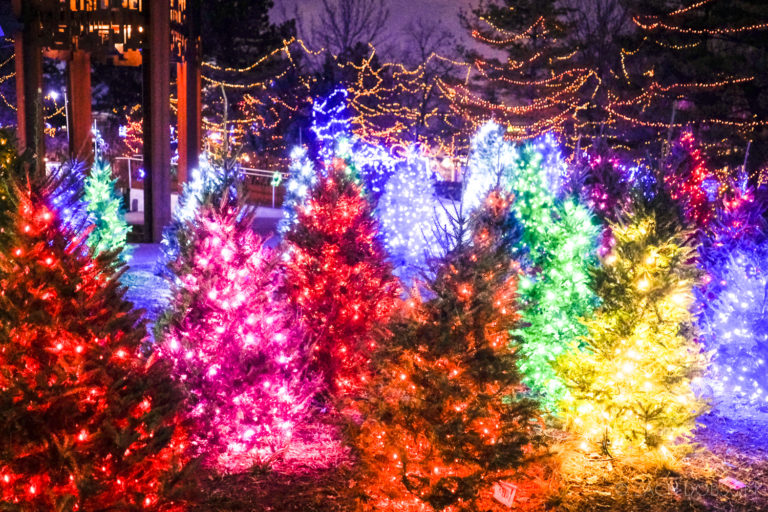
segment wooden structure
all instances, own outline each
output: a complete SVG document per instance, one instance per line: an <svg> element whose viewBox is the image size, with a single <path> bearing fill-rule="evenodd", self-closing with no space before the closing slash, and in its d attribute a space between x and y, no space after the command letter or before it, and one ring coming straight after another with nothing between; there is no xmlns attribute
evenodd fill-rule
<svg viewBox="0 0 768 512"><path fill-rule="evenodd" d="M66 61L68 65L67 99L69 107L68 123L69 149L71 156L83 159L91 158L91 59L110 60L119 65L142 65L144 80L143 111L144 115L145 219L144 230L146 242L160 242L163 227L171 220L170 82L172 59L177 63L179 107L178 115L179 153L179 179L185 179L188 168L196 166L201 145L200 52L199 20L201 0L12 0L14 13L21 24L15 38L19 136L22 147L31 149L38 157L38 165L44 165L42 60L44 55Z"/></svg>

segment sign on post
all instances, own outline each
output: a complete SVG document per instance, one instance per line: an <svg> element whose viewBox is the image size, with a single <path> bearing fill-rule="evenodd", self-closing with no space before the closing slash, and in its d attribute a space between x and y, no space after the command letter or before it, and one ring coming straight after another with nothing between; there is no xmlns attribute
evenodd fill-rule
<svg viewBox="0 0 768 512"><path fill-rule="evenodd" d="M281 184L283 179L282 174L278 171L274 171L271 182L272 190L272 208L275 208L275 191L277 187Z"/></svg>
<svg viewBox="0 0 768 512"><path fill-rule="evenodd" d="M511 483L503 481L500 481L493 484L493 497L502 504L512 508L517 489L515 485Z"/></svg>

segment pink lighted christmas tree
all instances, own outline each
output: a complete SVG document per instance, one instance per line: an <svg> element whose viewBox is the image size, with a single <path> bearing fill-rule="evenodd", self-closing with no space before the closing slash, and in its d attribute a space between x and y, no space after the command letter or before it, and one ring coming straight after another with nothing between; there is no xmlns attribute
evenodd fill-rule
<svg viewBox="0 0 768 512"><path fill-rule="evenodd" d="M173 362L175 376L187 393L186 410L193 426L192 441L198 455L203 456L204 463L222 471L239 471L255 464L269 464L288 445L307 414L309 398L316 393L312 380L304 376L300 333L291 327L293 323L273 297L276 282L271 253L252 230L253 216L226 201L216 204L208 200L183 232L185 239L180 241L180 256L169 265L174 275L172 307L160 322L158 329L162 354Z"/></svg>

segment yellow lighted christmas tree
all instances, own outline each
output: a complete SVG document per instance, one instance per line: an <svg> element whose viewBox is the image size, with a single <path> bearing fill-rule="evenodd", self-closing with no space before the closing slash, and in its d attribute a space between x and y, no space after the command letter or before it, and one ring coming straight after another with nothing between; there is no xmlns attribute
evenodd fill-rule
<svg viewBox="0 0 768 512"><path fill-rule="evenodd" d="M615 245L594 273L594 287L602 302L592 317L584 321L588 331L583 349L568 352L558 360L559 370L569 390L562 405L563 414L571 428L584 437L583 448L599 446L605 453L616 456L635 450L659 450L661 454L670 455L685 444L695 425L695 420L707 406L694 392L694 382L706 367L708 358L694 338L694 319L690 310L693 300L692 290L699 276L695 263L696 256L690 233L661 213L639 212L612 226Z"/></svg>

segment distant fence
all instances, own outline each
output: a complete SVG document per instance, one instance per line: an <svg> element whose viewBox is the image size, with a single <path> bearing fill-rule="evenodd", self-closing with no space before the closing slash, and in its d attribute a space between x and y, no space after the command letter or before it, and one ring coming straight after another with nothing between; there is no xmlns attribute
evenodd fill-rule
<svg viewBox="0 0 768 512"><path fill-rule="evenodd" d="M241 167L244 179L247 203L259 206L270 206L281 207L285 196L285 185L288 178L288 172L281 171L282 179L278 187L272 187L275 171L269 170ZM144 171L142 157L119 157L114 159L114 170L120 181L119 187L135 189L143 189ZM460 200L462 183L454 181L436 181L435 186L436 196L454 200ZM181 187L174 181L171 189L179 192Z"/></svg>

